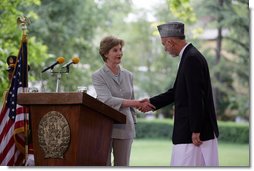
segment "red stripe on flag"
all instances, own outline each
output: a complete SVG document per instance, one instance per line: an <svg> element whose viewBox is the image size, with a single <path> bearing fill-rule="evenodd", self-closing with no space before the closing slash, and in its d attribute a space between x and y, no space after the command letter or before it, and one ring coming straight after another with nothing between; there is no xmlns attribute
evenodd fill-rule
<svg viewBox="0 0 254 171"><path fill-rule="evenodd" d="M14 166L14 162L15 164L14 160L15 160L14 154L6 165L9 166Z"/></svg>
<svg viewBox="0 0 254 171"><path fill-rule="evenodd" d="M25 114L22 112L27 110L25 109L21 109L24 107L18 107L17 109L17 113L16 117L17 121L12 121L14 120L10 119L7 112L8 112L7 108L5 107L2 111L0 116L2 128L0 135L0 139L1 147L3 150L0 154L0 164L3 165L13 166L16 165L24 165L25 153L25 142L24 135L25 137L24 128L25 124L28 124L28 122L24 116ZM15 134L16 141L15 143L14 134L16 129L17 131L18 129L17 134ZM11 131L11 137L9 136L10 132L8 131Z"/></svg>
<svg viewBox="0 0 254 171"><path fill-rule="evenodd" d="M11 161L11 158L15 155L13 154L6 155L10 152L10 150L14 144L14 140L12 137L5 146L5 147L0 156L1 165L5 165L5 163L3 163L4 160ZM10 159L9 159L5 157L10 157Z"/></svg>
<svg viewBox="0 0 254 171"><path fill-rule="evenodd" d="M16 165L20 166L25 164L25 155L21 153L17 150L16 154L17 153L19 153L17 158L15 164Z"/></svg>
<svg viewBox="0 0 254 171"><path fill-rule="evenodd" d="M8 108L5 106L4 106L1 111L0 118L0 123L2 123L2 121L6 113Z"/></svg>
<svg viewBox="0 0 254 171"><path fill-rule="evenodd" d="M9 119L7 122L8 123L1 123L1 125L4 124L5 124L5 125L0 135L0 137L1 143L5 137L12 126L13 126L14 122L13 121Z"/></svg>

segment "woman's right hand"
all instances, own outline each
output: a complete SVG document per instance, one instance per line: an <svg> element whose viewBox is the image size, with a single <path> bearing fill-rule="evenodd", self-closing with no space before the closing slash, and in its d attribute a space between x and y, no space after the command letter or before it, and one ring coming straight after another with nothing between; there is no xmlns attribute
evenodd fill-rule
<svg viewBox="0 0 254 171"><path fill-rule="evenodd" d="M138 100L138 104L136 108L142 112L146 112L151 111L156 109L154 105L152 105L148 99L141 99L143 100Z"/></svg>

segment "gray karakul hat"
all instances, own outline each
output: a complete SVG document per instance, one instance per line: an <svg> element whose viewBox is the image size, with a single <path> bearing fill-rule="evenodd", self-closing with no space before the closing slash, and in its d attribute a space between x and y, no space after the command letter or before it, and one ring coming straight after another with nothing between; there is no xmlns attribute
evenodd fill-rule
<svg viewBox="0 0 254 171"><path fill-rule="evenodd" d="M181 37L185 36L184 33L184 24L182 22L174 21L173 22L169 22L165 24L158 25L157 27L161 37L163 38L164 37Z"/></svg>

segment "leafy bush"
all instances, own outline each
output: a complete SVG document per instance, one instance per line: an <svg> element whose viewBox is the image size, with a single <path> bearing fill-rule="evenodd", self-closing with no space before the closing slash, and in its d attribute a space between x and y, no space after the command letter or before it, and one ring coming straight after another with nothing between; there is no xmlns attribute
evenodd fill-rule
<svg viewBox="0 0 254 171"><path fill-rule="evenodd" d="M139 119L136 125L136 138L139 139L145 138L148 139L148 138L155 139L171 139L172 134L173 130L173 120L169 119L157 119L151 120ZM218 122L220 134L219 137L219 141L229 142L234 143L248 143L249 141L249 125L247 124L240 124L232 122Z"/></svg>
<svg viewBox="0 0 254 171"><path fill-rule="evenodd" d="M228 142L245 143L249 143L249 124L240 124L232 122L218 122L220 134L219 136L219 140Z"/></svg>

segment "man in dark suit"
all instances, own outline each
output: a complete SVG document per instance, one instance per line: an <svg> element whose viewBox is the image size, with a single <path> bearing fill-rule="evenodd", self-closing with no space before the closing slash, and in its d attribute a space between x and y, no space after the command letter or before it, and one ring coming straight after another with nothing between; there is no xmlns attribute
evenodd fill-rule
<svg viewBox="0 0 254 171"><path fill-rule="evenodd" d="M184 32L184 24L180 22L170 22L158 26L162 44L167 52L174 57L178 56L181 58L175 82L173 87L164 93L160 94L149 99L150 103L156 107L156 110L161 108L174 102L175 106L174 122L173 135L172 134L173 148L171 162L171 166L218 166L218 159L217 138L219 134L216 117L214 106L209 69L206 60L202 54L190 43L186 43ZM147 107L140 110L144 112L151 110L151 108Z"/></svg>

